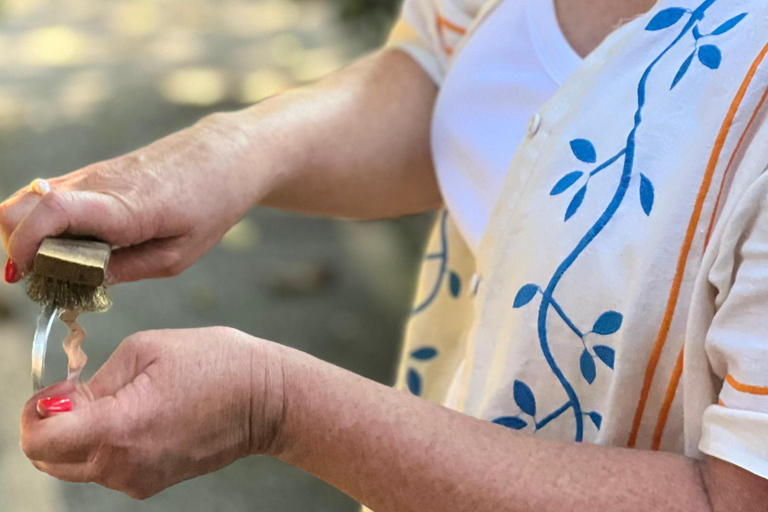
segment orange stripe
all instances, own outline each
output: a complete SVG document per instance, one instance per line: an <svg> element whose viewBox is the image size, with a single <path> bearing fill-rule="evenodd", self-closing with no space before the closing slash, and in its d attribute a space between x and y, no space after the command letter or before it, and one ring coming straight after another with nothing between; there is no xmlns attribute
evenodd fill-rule
<svg viewBox="0 0 768 512"><path fill-rule="evenodd" d="M768 97L768 89L767 87L764 93L748 124L738 142L732 155L723 177L712 217L710 221L705 241L705 250L708 245L714 225L717 213L728 174L739 152L742 145L754 122L761 111Z"/></svg>
<svg viewBox="0 0 768 512"><path fill-rule="evenodd" d="M757 386L745 384L738 381L730 374L727 374L725 379L728 384L734 389L740 392L755 395L768 396L768 387L762 386Z"/></svg>
<svg viewBox="0 0 768 512"><path fill-rule="evenodd" d="M444 44L443 49L447 55L452 55L453 53L453 49L447 45L445 45Z"/></svg>
<svg viewBox="0 0 768 512"><path fill-rule="evenodd" d="M678 260L675 274L667 303L665 312L646 370L643 385L633 421L633 425L628 442L629 447L635 447L640 426L657 367L672 323L688 259L702 211L718 162L736 115L750 85L760 65L768 52L768 45L766 45L755 60L731 105L715 142L695 204Z"/></svg>
<svg viewBox="0 0 768 512"><path fill-rule="evenodd" d="M724 403L722 399L719 399L718 401L718 405L725 407L727 407L725 403Z"/></svg>
<svg viewBox="0 0 768 512"><path fill-rule="evenodd" d="M658 450L671 406L677 391L682 373L683 365L683 349L682 347L668 385L664 403L662 405L654 434L652 449ZM715 205L709 225L704 245L705 251L708 246L727 177L744 142L746 137L768 98L768 88L766 88L761 99L750 120L742 134L732 154L723 176ZM724 406L721 399L719 404Z"/></svg>
<svg viewBox="0 0 768 512"><path fill-rule="evenodd" d="M438 28L443 29L441 28L446 28L455 32L461 35L466 35L466 29L457 25L450 21L446 18L441 15L438 15L437 20Z"/></svg>
<svg viewBox="0 0 768 512"><path fill-rule="evenodd" d="M660 411L655 432L652 439L651 449L655 451L659 450L663 433L673 401L675 397L682 374L684 357L684 348L681 348L667 388L666 395Z"/></svg>

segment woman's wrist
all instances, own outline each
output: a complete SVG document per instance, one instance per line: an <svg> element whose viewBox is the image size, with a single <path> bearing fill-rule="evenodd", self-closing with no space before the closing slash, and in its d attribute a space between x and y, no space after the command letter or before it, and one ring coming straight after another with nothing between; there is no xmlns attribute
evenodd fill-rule
<svg viewBox="0 0 768 512"><path fill-rule="evenodd" d="M269 101L239 111L215 113L200 120L193 128L199 132L201 136L216 142L211 144L212 150L218 153L223 165L226 166L226 174L240 190L247 189L251 207L260 204L264 198L280 187L301 169L305 167L301 141L293 140L285 133L291 131L281 120L279 105L270 105ZM270 101L278 102L279 98Z"/></svg>
<svg viewBox="0 0 768 512"><path fill-rule="evenodd" d="M284 446L284 428L286 416L287 400L287 393L285 365L286 356L284 347L277 344L254 338L250 353L250 402L249 406L250 416L248 420L249 430L249 455L263 455L278 456Z"/></svg>
<svg viewBox="0 0 768 512"><path fill-rule="evenodd" d="M302 456L308 454L311 450L307 443L313 443L309 430L323 429L317 422L323 419L315 416L316 410L321 409L328 399L335 391L334 387L336 383L331 372L339 369L308 354L285 346L274 345L275 361L279 360L281 381L279 387L276 383L272 388L275 392L271 400L272 410L280 414L273 421L275 428L275 434L268 454L286 463L302 468ZM281 400L279 410L275 405Z"/></svg>

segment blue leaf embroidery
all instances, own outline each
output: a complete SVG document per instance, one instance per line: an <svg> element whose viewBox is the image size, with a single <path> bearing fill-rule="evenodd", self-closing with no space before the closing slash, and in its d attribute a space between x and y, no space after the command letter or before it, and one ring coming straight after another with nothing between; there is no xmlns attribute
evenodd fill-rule
<svg viewBox="0 0 768 512"><path fill-rule="evenodd" d="M583 171L574 171L567 174L557 182L557 183L553 188L550 193L550 195L556 195L560 194L572 186L583 175Z"/></svg>
<svg viewBox="0 0 768 512"><path fill-rule="evenodd" d="M692 33L695 39L697 40L701 38L703 36L702 35L699 29L698 25L695 25L692 30Z"/></svg>
<svg viewBox="0 0 768 512"><path fill-rule="evenodd" d="M568 221L578 210L583 202L586 194L587 189L587 185L584 185L574 196L569 205L566 211L564 221Z"/></svg>
<svg viewBox="0 0 768 512"><path fill-rule="evenodd" d="M592 347L598 358L607 366L612 369L614 369L615 355L615 350L610 347L602 345Z"/></svg>
<svg viewBox="0 0 768 512"><path fill-rule="evenodd" d="M580 360L580 366L581 372L586 381L591 385L594 381L596 376L596 367L593 359L589 352L585 349L582 353Z"/></svg>
<svg viewBox="0 0 768 512"><path fill-rule="evenodd" d="M621 327L623 319L623 315L615 311L609 311L602 314L596 321L592 329L594 333L601 335L609 335L618 331Z"/></svg>
<svg viewBox="0 0 768 512"><path fill-rule="evenodd" d="M597 428L599 430L600 430L602 422L602 417L599 413L595 412L591 412L587 414Z"/></svg>
<svg viewBox="0 0 768 512"><path fill-rule="evenodd" d="M508 416L506 417L500 417L493 420L493 423L507 427L516 430L521 430L527 426L527 422L524 420L515 416Z"/></svg>
<svg viewBox="0 0 768 512"><path fill-rule="evenodd" d="M595 163L597 159L596 151L594 145L589 140L583 139L575 139L570 142L571 149L576 157L581 161L587 163Z"/></svg>
<svg viewBox="0 0 768 512"><path fill-rule="evenodd" d="M430 360L434 358L438 355L438 351L434 348L430 347L426 347L415 350L410 356L417 360L424 361Z"/></svg>
<svg viewBox="0 0 768 512"><path fill-rule="evenodd" d="M640 191L640 195L641 205L646 215L649 216L652 210L654 204L655 194L653 185L649 178L648 178L643 174L641 174Z"/></svg>
<svg viewBox="0 0 768 512"><path fill-rule="evenodd" d="M669 8L661 11L656 14L646 27L646 31L655 31L664 29L672 26L678 22L687 11L683 8Z"/></svg>
<svg viewBox="0 0 768 512"><path fill-rule="evenodd" d="M514 383L513 390L514 400L521 410L527 414L535 417L536 411L536 405L535 398L530 388L523 382L516 380Z"/></svg>
<svg viewBox="0 0 768 512"><path fill-rule="evenodd" d="M700 47L698 53L698 57L702 64L711 69L718 69L722 60L722 55L720 49L714 45L705 45Z"/></svg>
<svg viewBox="0 0 768 512"><path fill-rule="evenodd" d="M530 302L533 298L538 290L538 286L534 284L527 284L521 288L518 292L516 296L513 304L513 308L519 308L524 306Z"/></svg>
<svg viewBox="0 0 768 512"><path fill-rule="evenodd" d="M417 396L421 396L421 378L417 372L413 369L409 369L407 375L407 385L411 393Z"/></svg>
<svg viewBox="0 0 768 512"><path fill-rule="evenodd" d="M461 280L456 272L450 272L450 290L453 297L456 298L460 295L461 287Z"/></svg>
<svg viewBox="0 0 768 512"><path fill-rule="evenodd" d="M712 32L712 35L719 35L723 34L727 32L733 28L748 15L745 12L730 19L722 24Z"/></svg>
<svg viewBox="0 0 768 512"><path fill-rule="evenodd" d="M690 66L693 61L695 54L695 52L690 54L688 58L684 61L673 80L670 89L671 90L680 82L687 72Z"/></svg>

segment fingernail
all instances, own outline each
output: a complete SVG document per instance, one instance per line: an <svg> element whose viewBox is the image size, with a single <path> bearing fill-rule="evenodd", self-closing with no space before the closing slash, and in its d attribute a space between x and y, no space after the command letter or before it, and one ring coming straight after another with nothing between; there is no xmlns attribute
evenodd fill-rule
<svg viewBox="0 0 768 512"><path fill-rule="evenodd" d="M42 416L46 416L52 413L60 413L71 412L73 408L71 400L65 397L47 397L49 398L40 399L37 404L37 411Z"/></svg>
<svg viewBox="0 0 768 512"><path fill-rule="evenodd" d="M12 260L8 258L4 271L4 277L6 282L12 284L18 282L21 278L19 270L17 264Z"/></svg>

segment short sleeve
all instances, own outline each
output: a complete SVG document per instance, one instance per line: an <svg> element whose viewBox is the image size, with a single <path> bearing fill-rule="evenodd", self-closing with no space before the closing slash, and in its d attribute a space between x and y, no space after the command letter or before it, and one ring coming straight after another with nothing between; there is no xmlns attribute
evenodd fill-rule
<svg viewBox="0 0 768 512"><path fill-rule="evenodd" d="M731 262L728 269L719 269L721 275L728 273L729 286L724 290L720 285L716 302L718 307L707 334L706 349L712 370L722 382L718 404L713 404L705 410L702 420L702 435L699 448L703 453L732 463L764 478L768 478L768 177L764 173L746 193L735 213L736 222L729 223L732 229L728 236L734 241L726 258Z"/></svg>
<svg viewBox="0 0 768 512"><path fill-rule="evenodd" d="M487 0L405 0L400 18L392 30L387 46L404 51L420 64L425 71L438 85L442 83L450 57L467 32L471 24Z"/></svg>

